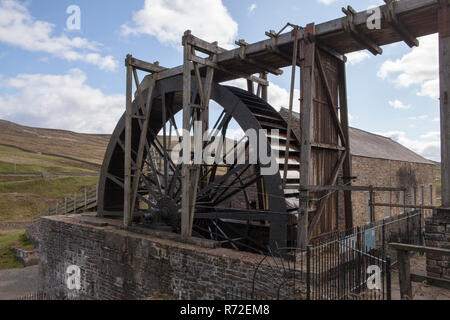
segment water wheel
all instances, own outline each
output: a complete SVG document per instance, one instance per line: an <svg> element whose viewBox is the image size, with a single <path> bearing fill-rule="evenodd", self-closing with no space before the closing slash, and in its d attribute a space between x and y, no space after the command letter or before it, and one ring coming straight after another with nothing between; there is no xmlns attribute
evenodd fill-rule
<svg viewBox="0 0 450 320"><path fill-rule="evenodd" d="M195 236L213 239L221 242L228 247L259 252L266 249L268 245L281 247L294 244L289 242L295 238L294 226L296 219L289 213L295 211L298 192L283 190L282 185L287 125L278 112L262 99L244 90L214 83L212 87L211 98L220 107L220 111L210 113L210 131L219 132L225 138L232 123L237 124L244 133L250 129L267 131L259 145L266 145L269 156L278 158L276 173L268 175L261 174L266 165L258 158L257 164L248 162L251 153L244 137L239 143L233 143L234 150L227 150L222 154L237 153L239 146L243 146L245 158L244 162L203 164L198 188L193 231ZM152 94L153 102L152 106L144 160L140 165L142 170L135 208L133 215L135 222L151 226L163 226L174 232L179 232L181 200L181 165L173 159L175 146L180 141L177 117L182 109L182 76L159 80ZM124 115L120 120L112 136L104 160L99 185L98 214L105 217L123 217L123 201L125 121ZM292 138L289 165L288 185L298 185L298 172L299 148L298 141ZM139 117L138 102L133 103L134 110L132 140L132 162L134 166L143 120ZM192 95L197 96L196 81L192 81ZM280 130L276 136L270 134L273 129ZM146 101L148 90L144 90L143 95ZM274 147L274 141L279 142L279 147Z"/></svg>

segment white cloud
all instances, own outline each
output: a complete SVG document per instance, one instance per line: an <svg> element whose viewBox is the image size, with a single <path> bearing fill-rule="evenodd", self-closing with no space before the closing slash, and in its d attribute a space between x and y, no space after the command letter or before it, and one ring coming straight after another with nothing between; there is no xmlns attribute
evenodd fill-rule
<svg viewBox="0 0 450 320"><path fill-rule="evenodd" d="M248 9L248 13L249 15L253 14L255 10L257 7L258 6L254 3L250 5Z"/></svg>
<svg viewBox="0 0 450 320"><path fill-rule="evenodd" d="M289 100L290 96L289 91L273 83L270 83L268 93L268 103L274 108L278 111L283 107L285 108L289 108ZM234 86L247 90L247 84L246 80L242 79L238 79L236 80L230 81L226 83L227 85ZM300 112L300 90L296 89L294 91L294 98L293 111Z"/></svg>
<svg viewBox="0 0 450 320"><path fill-rule="evenodd" d="M86 84L86 75L78 69L73 69L63 75L33 74L21 74L15 77L0 81L0 86L5 87L12 91L18 91L14 94L0 96L0 118L29 125L50 128L56 128L88 133L111 133L116 125L119 118L124 112L125 96L118 94L108 95L97 89L91 87Z"/></svg>
<svg viewBox="0 0 450 320"><path fill-rule="evenodd" d="M317 0L317 2L322 4L329 5L337 1L338 0Z"/></svg>
<svg viewBox="0 0 450 320"><path fill-rule="evenodd" d="M428 115L422 115L420 116L416 116L408 117L408 120L416 121L417 120L424 120L428 118Z"/></svg>
<svg viewBox="0 0 450 320"><path fill-rule="evenodd" d="M118 64L112 56L101 56L99 53L101 45L99 43L90 41L84 38L77 37L71 38L64 34L57 36L52 35L55 26L45 21L37 20L31 15L26 6L15 0L0 0L0 42L34 52L43 52L48 53L56 57L70 61L84 61L96 65L101 69L110 71L116 69Z"/></svg>
<svg viewBox="0 0 450 320"><path fill-rule="evenodd" d="M397 99L393 100L395 101L389 101L389 105L395 108L395 109L399 109L406 110L411 108L411 106L409 105L405 105L404 103Z"/></svg>
<svg viewBox="0 0 450 320"><path fill-rule="evenodd" d="M360 51L356 52L350 53L346 55L348 60L346 61L352 65L357 64L367 59L371 58L371 56L368 52L364 51Z"/></svg>
<svg viewBox="0 0 450 320"><path fill-rule="evenodd" d="M221 0L197 0L193 1L177 0L145 0L144 7L133 14L132 22L122 25L122 34L127 35L131 34L136 35L144 34L156 37L162 43L169 44L179 49L181 43L181 39L184 31L191 30L194 35L207 41L218 41L220 45L226 48L231 48L237 35L238 29L238 25L232 18L223 4Z"/></svg>
<svg viewBox="0 0 450 320"><path fill-rule="evenodd" d="M360 118L359 115L355 115L349 114L348 113L349 121L350 126L354 126Z"/></svg>
<svg viewBox="0 0 450 320"><path fill-rule="evenodd" d="M428 159L436 161L440 161L441 154L440 151L440 134L437 132L430 132L421 136L420 135L420 139L411 139L407 138L406 133L402 131L391 131L389 132L381 133L381 135L388 137L410 149Z"/></svg>
<svg viewBox="0 0 450 320"><path fill-rule="evenodd" d="M406 88L412 85L420 85L420 90L417 94L421 96L427 96L437 100L439 93L439 75L438 52L438 36L436 34L420 38L420 46L415 48L410 52L399 59L395 60L388 60L382 65L377 74L379 78L392 80L397 86ZM397 78L390 79L390 77L394 74Z"/></svg>
<svg viewBox="0 0 450 320"><path fill-rule="evenodd" d="M438 117L436 118L435 118L431 121L436 122L440 122L440 118Z"/></svg>

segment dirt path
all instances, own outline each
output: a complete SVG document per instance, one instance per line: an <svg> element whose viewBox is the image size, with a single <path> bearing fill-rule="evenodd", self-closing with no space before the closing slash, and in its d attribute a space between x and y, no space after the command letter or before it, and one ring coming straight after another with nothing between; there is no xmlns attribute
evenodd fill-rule
<svg viewBox="0 0 450 320"><path fill-rule="evenodd" d="M37 290L38 266L34 266L28 268L20 269L4 270L0 271L0 300L10 300L19 298L28 294L35 293Z"/></svg>

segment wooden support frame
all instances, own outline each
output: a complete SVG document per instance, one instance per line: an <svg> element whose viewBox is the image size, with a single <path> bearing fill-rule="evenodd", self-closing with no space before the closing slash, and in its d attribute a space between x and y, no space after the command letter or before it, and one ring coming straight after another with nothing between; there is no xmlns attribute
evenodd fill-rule
<svg viewBox="0 0 450 320"><path fill-rule="evenodd" d="M290 143L291 137L293 113L294 95L295 84L297 64L298 58L298 52L299 44L298 35L299 27L296 26L292 31L292 35L294 39L293 53L292 58L292 67L290 88L289 111L286 144L283 177L283 184L282 188L284 189L286 185L289 166Z"/></svg>
<svg viewBox="0 0 450 320"><path fill-rule="evenodd" d="M346 186L352 186L352 170L351 147L349 137L349 119L348 112L346 74L346 68L345 61L341 61L338 66L339 88L339 101L340 119L344 136L347 143L346 149L347 151L346 156L344 160L343 167L343 184ZM353 229L353 215L352 196L351 191L346 190L344 193L344 205L345 225L347 230Z"/></svg>
<svg viewBox="0 0 450 320"><path fill-rule="evenodd" d="M346 8L342 8L342 11L346 14L347 18L346 22L343 27L345 32L349 34L359 43L368 50L374 55L382 54L383 50L372 40L368 38L365 34L359 32L354 23L357 13L350 5Z"/></svg>
<svg viewBox="0 0 450 320"><path fill-rule="evenodd" d="M399 268L399 276L400 294L402 300L410 300L413 298L412 293L412 287L411 282L414 277L410 272L410 252L424 253L428 254L439 255L443 257L450 257L450 250L441 248L428 247L412 245L396 243L390 243L389 247L397 251L397 255ZM442 279L432 279L431 277L431 281L439 282L443 283L446 287L450 287L450 282ZM430 279L426 278L427 282Z"/></svg>
<svg viewBox="0 0 450 320"><path fill-rule="evenodd" d="M306 40L304 58L301 73L301 107L300 114L301 124L300 126L302 131L301 136L301 144L300 163L301 163L300 174L299 195L305 197L309 197L309 192L304 187L310 184L309 180L311 151L311 129L312 111L315 87L314 81L315 67L315 56L316 44ZM309 241L309 219L308 217L309 201L300 201L299 205L297 235L297 246L301 248L306 248ZM306 29L306 33L314 35L315 31L315 24L309 24Z"/></svg>
<svg viewBox="0 0 450 320"><path fill-rule="evenodd" d="M201 132L197 132L201 129L194 124L194 140L198 140L195 137L200 137L202 142L204 133L208 131L209 108L209 104L214 74L214 67L217 54L221 50L216 43L209 43L194 37L188 29L183 36L184 56L183 95L183 151L182 178L182 197L181 220L181 233L183 238L188 238L192 236L195 207L201 168L199 164L191 164L190 154L191 146L191 139L190 134L193 122L200 121L202 125ZM191 93L191 63L192 63L200 100L200 105L193 104ZM205 80L202 82L199 65L201 63L207 67ZM197 51L208 54L210 58L200 58L194 53Z"/></svg>
<svg viewBox="0 0 450 320"><path fill-rule="evenodd" d="M125 120L124 171L124 181L123 185L124 191L124 209L123 226L127 228L132 226L132 218L135 207L137 194L141 173L141 164L143 160L145 147L147 140L147 134L150 118L153 90L156 83L155 75L150 76L148 90L147 101L144 102L142 91L143 89L138 77L137 70L148 72L154 74L167 70L167 68L161 67L158 62L154 63L149 63L135 58L128 54L125 63L127 72L126 79L126 107ZM142 120L142 128L138 148L136 160L132 160L132 148L131 144L132 138L132 128L133 118L137 118ZM133 115L133 92L133 78L136 88L137 100L139 104L138 114Z"/></svg>
<svg viewBox="0 0 450 320"><path fill-rule="evenodd" d="M396 14L395 6L397 1L389 0L383 0L386 4L386 9L385 16L386 14L386 19L397 33L400 34L404 41L410 48L419 46L419 42L417 38L413 35L411 33L406 27L399 19Z"/></svg>
<svg viewBox="0 0 450 320"><path fill-rule="evenodd" d="M448 1L441 1L441 6L438 12L439 36L439 54L440 86L440 112L441 134L441 159L442 195L442 206L445 207L450 208L450 101L449 103L450 95L450 6Z"/></svg>

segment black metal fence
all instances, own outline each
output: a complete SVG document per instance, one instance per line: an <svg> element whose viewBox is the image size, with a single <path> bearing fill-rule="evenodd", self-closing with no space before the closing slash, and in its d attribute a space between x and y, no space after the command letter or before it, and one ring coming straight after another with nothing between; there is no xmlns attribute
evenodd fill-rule
<svg viewBox="0 0 450 320"><path fill-rule="evenodd" d="M423 244L423 215L421 210L385 219L373 224L359 227L343 232L338 232L318 239L314 239L306 249L292 248L279 249L276 253L271 251L261 259L255 270L250 288L236 288L227 295L229 299L246 300L253 299L262 300L391 300L391 253L388 249L388 242L399 242L419 245Z"/></svg>

